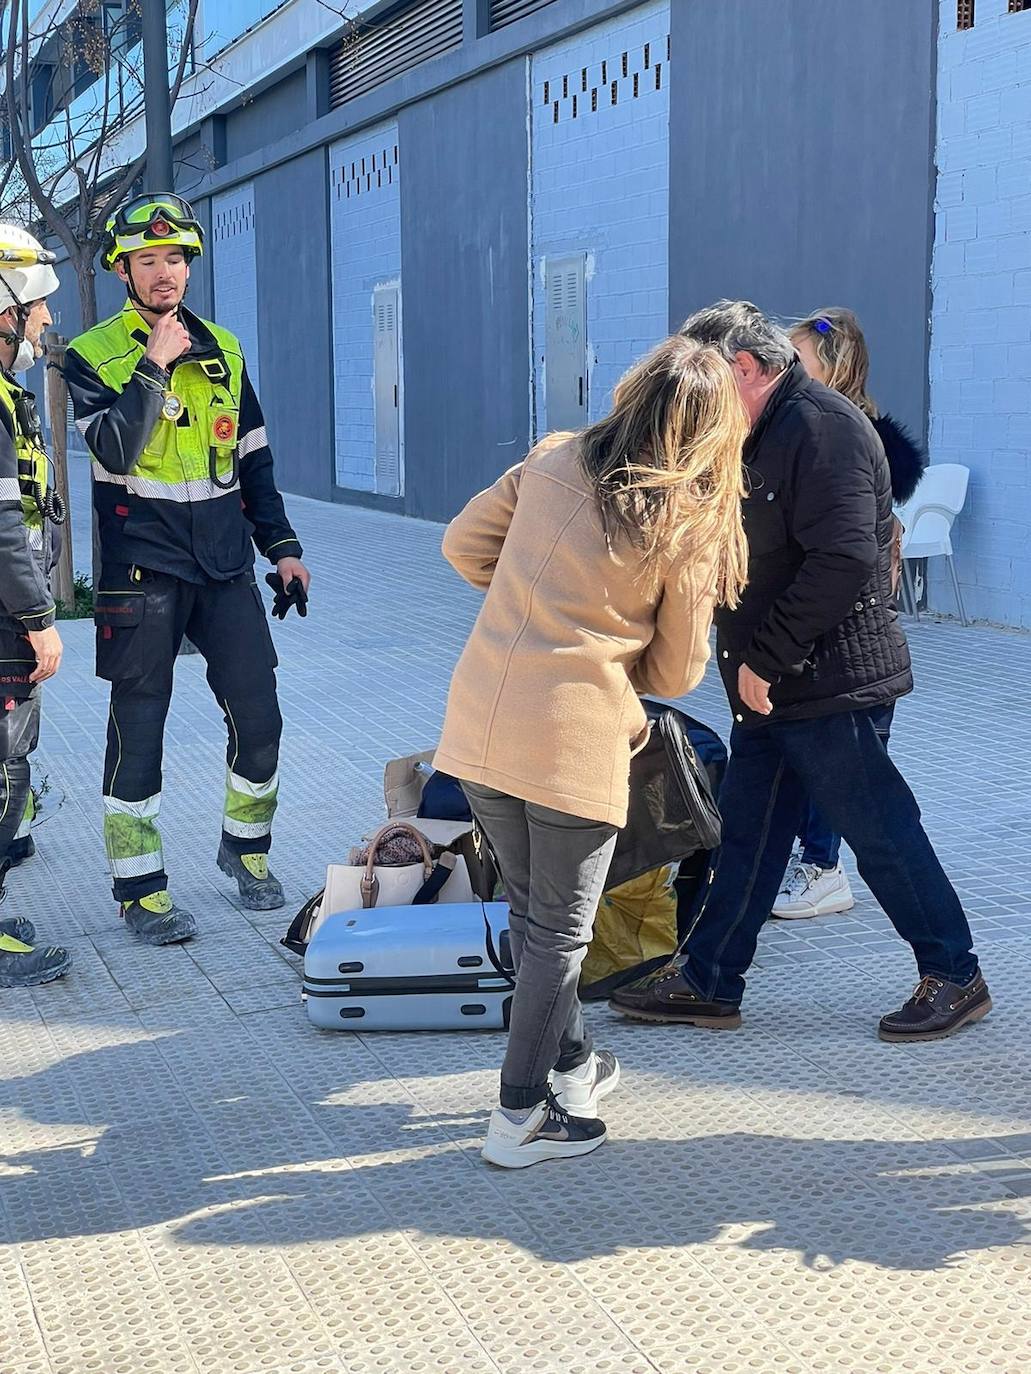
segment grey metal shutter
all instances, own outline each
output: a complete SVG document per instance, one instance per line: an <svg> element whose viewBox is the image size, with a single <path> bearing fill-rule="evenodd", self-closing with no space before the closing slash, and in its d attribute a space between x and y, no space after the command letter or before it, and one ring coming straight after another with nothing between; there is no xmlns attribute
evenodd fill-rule
<svg viewBox="0 0 1031 1374"><path fill-rule="evenodd" d="M373 299L375 439L375 489L378 494L397 496L401 494L400 413L400 373L399 291L396 286L375 288Z"/></svg>
<svg viewBox="0 0 1031 1374"><path fill-rule="evenodd" d="M546 259L545 272L546 309L545 364L545 420L548 431L576 430L587 424L588 388L586 327L585 255L581 253L567 257Z"/></svg>
<svg viewBox="0 0 1031 1374"><path fill-rule="evenodd" d="M415 0L408 7L379 23L364 25L359 20L354 29L332 52L330 63L330 107L335 108L427 60L460 46L463 36L463 0Z"/></svg>
<svg viewBox="0 0 1031 1374"><path fill-rule="evenodd" d="M499 29L517 21L543 8L554 0L491 0L489 16L491 30Z"/></svg>

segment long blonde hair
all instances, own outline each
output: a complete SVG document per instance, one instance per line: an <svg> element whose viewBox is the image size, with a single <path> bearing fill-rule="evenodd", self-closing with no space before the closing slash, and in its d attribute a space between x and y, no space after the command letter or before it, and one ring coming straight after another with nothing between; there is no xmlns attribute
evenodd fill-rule
<svg viewBox="0 0 1031 1374"><path fill-rule="evenodd" d="M826 374L826 385L843 394L872 419L876 419L880 412L867 391L870 362L865 337L856 315L850 309L832 307L814 313L793 327L789 335L793 343L805 337L814 350Z"/></svg>
<svg viewBox="0 0 1031 1374"><path fill-rule="evenodd" d="M612 543L622 536L643 553L644 573L654 585L661 581L661 563L688 545L714 562L717 599L729 607L737 605L746 581L747 553L741 510L744 488L742 448L749 424L728 364L714 347L674 334L631 368L615 387L612 412L580 433L581 465L596 494L607 539Z"/></svg>

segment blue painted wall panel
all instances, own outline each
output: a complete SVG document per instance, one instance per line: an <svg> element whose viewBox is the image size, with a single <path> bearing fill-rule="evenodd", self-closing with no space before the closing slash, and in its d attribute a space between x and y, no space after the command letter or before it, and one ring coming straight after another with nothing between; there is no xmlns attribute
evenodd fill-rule
<svg viewBox="0 0 1031 1374"><path fill-rule="evenodd" d="M325 499L332 495L333 482L332 360L329 287L329 221L325 148L319 148L254 178L255 217L260 229L255 249L263 324L260 341L261 400L276 467L277 480L282 490ZM283 207L303 206L304 232L298 234L296 218Z"/></svg>
<svg viewBox="0 0 1031 1374"><path fill-rule="evenodd" d="M587 252L587 319L590 419L608 410L613 386L629 365L667 333L670 62L668 58L669 3L650 3L534 54L531 66L533 283L537 429L540 434L549 430L545 400L545 258Z"/></svg>
<svg viewBox="0 0 1031 1374"><path fill-rule="evenodd" d="M253 185L249 182L213 199L211 243L214 289L214 313L216 322L236 335L241 342L249 376L256 388L260 387L259 338L259 309L255 254L255 219Z"/></svg>
<svg viewBox="0 0 1031 1374"><path fill-rule="evenodd" d="M672 15L673 88L671 94L670 323L721 296L748 297L770 312L797 317L822 306L841 305L856 309L868 336L872 361L872 390L881 405L922 434L926 431L935 32L934 5L893 0L822 0L815 4L770 4L768 0L735 0L731 3L673 3Z"/></svg>
<svg viewBox="0 0 1031 1374"><path fill-rule="evenodd" d="M375 462L373 386L373 293L375 286L399 281L401 270L400 189L401 160L396 123L391 122L329 147L329 197L331 234L333 347L335 382L335 472L338 485L361 492L375 492Z"/></svg>
<svg viewBox="0 0 1031 1374"><path fill-rule="evenodd" d="M526 454L530 427L529 294L528 286L526 62L518 59L403 112L400 121L403 174L402 197L407 511L430 519L449 519L469 497Z"/></svg>
<svg viewBox="0 0 1031 1374"><path fill-rule="evenodd" d="M941 0L938 97L938 177L931 357L931 447L933 460L962 463L972 471L966 507L954 526L953 540L966 609L973 616L1031 629L1031 171L1031 12L1010 14L1005 0L978 0L974 30L956 31L954 4ZM950 584L932 563L930 594L932 604L952 612L955 602Z"/></svg>

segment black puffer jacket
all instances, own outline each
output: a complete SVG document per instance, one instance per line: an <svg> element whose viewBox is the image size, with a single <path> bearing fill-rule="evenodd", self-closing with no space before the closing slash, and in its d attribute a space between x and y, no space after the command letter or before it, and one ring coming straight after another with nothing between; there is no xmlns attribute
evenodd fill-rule
<svg viewBox="0 0 1031 1374"><path fill-rule="evenodd" d="M746 710L738 697L737 678L741 661L772 685L773 720L802 719L885 704L912 690L910 657L891 589L892 485L884 448L869 420L843 396L810 379L798 361L788 371L751 432L744 451L751 490L743 506L749 546L749 583L737 610L717 612L719 665L735 717L740 723L757 724L763 719Z"/></svg>

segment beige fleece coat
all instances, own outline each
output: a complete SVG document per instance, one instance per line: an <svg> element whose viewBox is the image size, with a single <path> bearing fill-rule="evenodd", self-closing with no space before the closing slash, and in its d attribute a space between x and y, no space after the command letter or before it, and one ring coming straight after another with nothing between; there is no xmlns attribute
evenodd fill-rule
<svg viewBox="0 0 1031 1374"><path fill-rule="evenodd" d="M617 549L608 548L597 504L579 465L576 440L548 440L468 504L446 529L443 555L470 584L486 592L484 604L452 678L442 739L434 766L453 775L565 813L621 827L626 824L631 754L647 740L647 721L638 693L677 698L699 684L707 662L714 597L712 563L682 556L668 565L658 591L646 589L639 553L621 540Z"/></svg>

